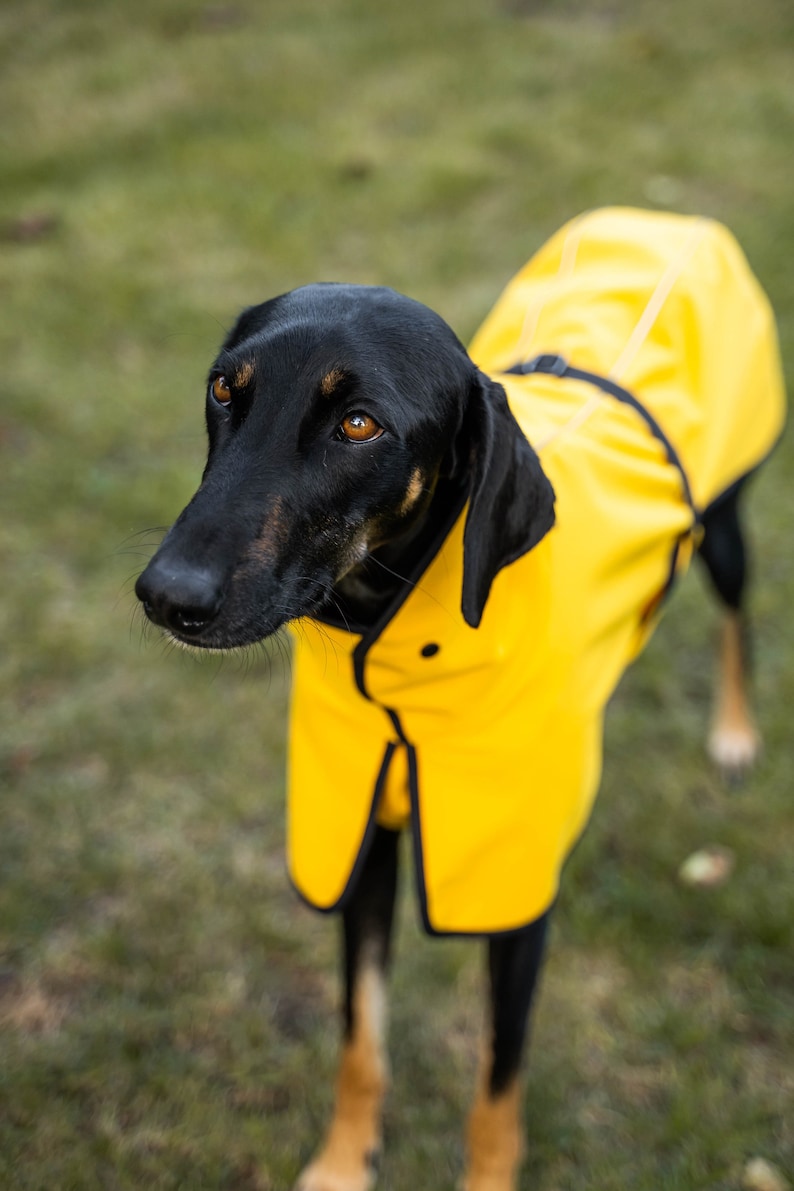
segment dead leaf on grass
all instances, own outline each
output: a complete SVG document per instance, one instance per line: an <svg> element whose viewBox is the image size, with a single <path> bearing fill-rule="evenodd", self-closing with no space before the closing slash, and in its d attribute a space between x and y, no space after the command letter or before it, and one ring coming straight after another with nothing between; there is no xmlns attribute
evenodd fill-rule
<svg viewBox="0 0 794 1191"><path fill-rule="evenodd" d="M52 235L58 228L60 221L59 217L53 212L40 211L21 215L7 222L2 228L2 238L9 242L24 243L34 242Z"/></svg>
<svg viewBox="0 0 794 1191"><path fill-rule="evenodd" d="M790 1184L776 1167L762 1158L757 1157L748 1161L744 1169L742 1179L742 1187L747 1191L789 1191Z"/></svg>
<svg viewBox="0 0 794 1191"><path fill-rule="evenodd" d="M678 870L679 881L691 887L706 888L717 887L725 883L731 875L735 866L735 855L730 849L717 845L712 845L692 853L683 863Z"/></svg>

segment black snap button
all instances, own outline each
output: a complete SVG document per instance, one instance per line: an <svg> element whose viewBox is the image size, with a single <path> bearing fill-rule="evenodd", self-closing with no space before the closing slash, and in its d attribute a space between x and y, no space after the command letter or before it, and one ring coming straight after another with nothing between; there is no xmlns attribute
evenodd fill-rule
<svg viewBox="0 0 794 1191"><path fill-rule="evenodd" d="M432 657L438 653L441 647L436 643L428 643L421 648L421 656L428 658Z"/></svg>

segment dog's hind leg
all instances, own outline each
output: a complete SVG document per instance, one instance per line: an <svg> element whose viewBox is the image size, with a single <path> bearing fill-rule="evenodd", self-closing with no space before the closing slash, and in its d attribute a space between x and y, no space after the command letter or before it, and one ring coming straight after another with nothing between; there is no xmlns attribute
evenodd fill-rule
<svg viewBox="0 0 794 1191"><path fill-rule="evenodd" d="M336 1099L332 1120L322 1150L297 1181L296 1191L366 1191L374 1185L381 1133L381 1108L388 1081L388 1065L385 1050L385 977L389 959L398 866L398 833L378 826L361 872L343 914L345 979L344 1039L336 1086Z"/></svg>
<svg viewBox="0 0 794 1191"><path fill-rule="evenodd" d="M548 914L513 934L492 937L488 943L490 1009L488 1042L481 1061L475 1100L468 1121L468 1164L464 1184L465 1191L514 1191L523 1149L523 1133L521 1125L521 1093L519 1073L526 1040L531 1005L542 960L548 918Z"/></svg>
<svg viewBox="0 0 794 1191"><path fill-rule="evenodd" d="M748 569L745 543L739 516L740 485L703 516L704 537L698 551L724 608L719 655L717 686L712 724L708 740L708 752L728 781L740 779L757 758L761 747L761 739L752 717L748 695L748 628L745 610L745 599Z"/></svg>

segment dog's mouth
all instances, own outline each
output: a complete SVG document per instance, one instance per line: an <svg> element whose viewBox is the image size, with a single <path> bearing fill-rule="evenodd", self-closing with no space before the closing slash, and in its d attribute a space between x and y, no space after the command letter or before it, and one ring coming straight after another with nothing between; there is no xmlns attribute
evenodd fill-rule
<svg viewBox="0 0 794 1191"><path fill-rule="evenodd" d="M161 631L165 639L172 644L187 652L202 655L209 653L224 654L233 654L245 649L257 642L240 640L242 641L223 644L218 644L211 641L204 641L195 638L183 637L168 629L162 629Z"/></svg>
<svg viewBox="0 0 794 1191"><path fill-rule="evenodd" d="M160 630L166 640L182 649L199 654L214 653L225 654L241 651L275 636L292 618L280 617L254 625L236 624L219 625L214 621L206 627L190 622L181 628L164 623L143 603L143 610L149 622Z"/></svg>
<svg viewBox="0 0 794 1191"><path fill-rule="evenodd" d="M253 583L243 583L234 577L227 591L217 591L213 599L205 598L200 602L186 600L175 575L164 576L163 567L153 560L155 565L143 572L136 585L136 591L147 620L162 631L166 639L181 648L198 653L230 653L248 648L272 637L288 623L316 612L326 601L331 582L319 578L305 579L290 594L280 589L277 603Z"/></svg>

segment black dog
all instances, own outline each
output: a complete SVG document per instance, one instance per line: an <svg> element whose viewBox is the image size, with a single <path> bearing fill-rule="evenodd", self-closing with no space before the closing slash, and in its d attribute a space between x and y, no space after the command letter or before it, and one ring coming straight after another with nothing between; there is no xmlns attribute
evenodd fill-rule
<svg viewBox="0 0 794 1191"><path fill-rule="evenodd" d="M365 644L379 636L463 516L465 524L462 552L463 633L475 637L497 578L519 558L540 558L555 538L553 488L507 403L503 385L481 373L445 322L425 307L383 288L324 285L305 287L243 312L208 374L209 457L201 484L135 587L148 617L182 643L208 650L240 647L265 638L292 620L314 620ZM397 823L377 812L395 750L404 752L411 817L419 817L417 754L400 711L371 695L360 648L353 650L360 693L390 720L390 741L344 891L325 899L324 908L342 907L346 964L345 1036L335 1114L325 1145L298 1183L306 1191L360 1191L372 1185L386 1067L381 1029L382 976L387 966L397 872ZM745 555L737 513L742 474L707 508L695 509L679 459L654 418L617 384L546 355L531 364L499 369L500 381L534 374L551 384L568 379L615 410L634 434L647 437L650 464L676 494L681 524L664 548L678 560L689 517L703 528L698 551L727 610L723 648L721 693L711 747L723 767L739 769L752 762L758 743L745 698L741 642ZM468 1191L507 1191L514 1187L521 1151L518 1074L553 892L529 921L521 912L492 931L475 925L460 928L488 936L491 1030L469 1128ZM432 927L431 890L422 892L426 923ZM637 623L646 624L657 601L637 609ZM544 624L528 623L522 632L543 639ZM558 518L563 525L567 496L558 491ZM432 643L421 650L427 659L439 648ZM660 571L659 595L669 587Z"/></svg>

